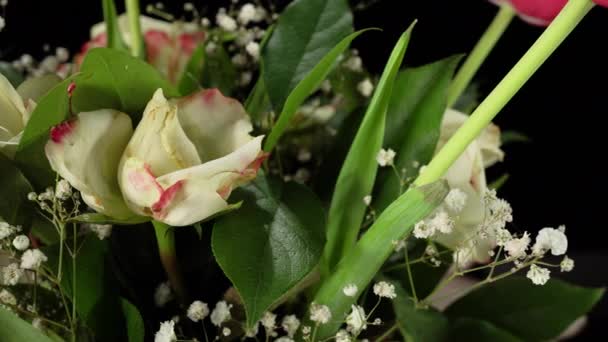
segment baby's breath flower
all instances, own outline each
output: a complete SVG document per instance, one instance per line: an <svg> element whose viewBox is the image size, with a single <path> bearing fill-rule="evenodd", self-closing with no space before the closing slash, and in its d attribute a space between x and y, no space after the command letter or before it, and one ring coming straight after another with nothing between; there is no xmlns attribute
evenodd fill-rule
<svg viewBox="0 0 608 342"><path fill-rule="evenodd" d="M23 254L21 258L21 263L20 267L23 269L29 269L34 270L39 268L42 263L47 261L49 259L38 249L27 249Z"/></svg>
<svg viewBox="0 0 608 342"><path fill-rule="evenodd" d="M362 71L362 61L361 57L357 56L350 56L352 57L348 58L344 64L344 66L352 71L358 72Z"/></svg>
<svg viewBox="0 0 608 342"><path fill-rule="evenodd" d="M396 156L396 152L394 150L390 149L386 150L382 148L378 153L376 157L376 160L378 164L382 167L389 166L393 165L395 156Z"/></svg>
<svg viewBox="0 0 608 342"><path fill-rule="evenodd" d="M455 188L450 190L444 201L448 209L455 213L459 213L463 210L466 205L467 201L467 194L463 191L457 188Z"/></svg>
<svg viewBox="0 0 608 342"><path fill-rule="evenodd" d="M405 238L400 240L395 240L391 241L392 244L395 252L399 252L408 246Z"/></svg>
<svg viewBox="0 0 608 342"><path fill-rule="evenodd" d="M154 301L156 306L159 307L164 307L167 303L173 299L173 295L169 282L166 282L159 284L155 291L154 296Z"/></svg>
<svg viewBox="0 0 608 342"><path fill-rule="evenodd" d="M233 306L226 303L226 301L218 301L216 305L212 312L210 317L212 324L219 327L223 323L231 319L231 315L230 310Z"/></svg>
<svg viewBox="0 0 608 342"><path fill-rule="evenodd" d="M209 27L211 24L210 20L208 18L204 17L201 20L201 25L204 27Z"/></svg>
<svg viewBox="0 0 608 342"><path fill-rule="evenodd" d="M454 224L454 222L449 216L446 211L442 210L434 215L428 222L428 225L432 226L434 231L438 231L444 234L448 234L452 232Z"/></svg>
<svg viewBox="0 0 608 342"><path fill-rule="evenodd" d="M63 180L58 181L56 185L55 193L55 197L60 200L66 200L71 197L72 193L72 189L71 186L66 180L62 179Z"/></svg>
<svg viewBox="0 0 608 342"><path fill-rule="evenodd" d="M509 241L513 240L511 233L506 229L502 228L500 228L495 231L496 237L496 244L499 246L505 246Z"/></svg>
<svg viewBox="0 0 608 342"><path fill-rule="evenodd" d="M6 24L5 20L1 15L0 17L0 32L5 28Z"/></svg>
<svg viewBox="0 0 608 342"><path fill-rule="evenodd" d="M241 24L246 25L250 22L256 19L256 9L254 5L250 3L245 3L241 8L238 15L238 20Z"/></svg>
<svg viewBox="0 0 608 342"><path fill-rule="evenodd" d="M187 314L188 318L194 322L196 322L204 320L209 314L209 309L207 304L201 301L196 301L192 302L187 311Z"/></svg>
<svg viewBox="0 0 608 342"><path fill-rule="evenodd" d="M12 263L2 268L2 279L4 284L11 286L13 286L17 284L22 276L24 272L19 266L17 263Z"/></svg>
<svg viewBox="0 0 608 342"><path fill-rule="evenodd" d="M328 306L324 305L320 305L316 303L313 302L310 307L310 320L320 324L324 324L328 323L331 318L331 312Z"/></svg>
<svg viewBox="0 0 608 342"><path fill-rule="evenodd" d="M366 195L368 196L364 196L363 201L366 206L369 206L370 205L372 200L372 196L370 195Z"/></svg>
<svg viewBox="0 0 608 342"><path fill-rule="evenodd" d="M414 236L419 239L424 239L429 238L435 234L435 230L433 225L427 224L427 222L423 220L422 220L415 224L413 232Z"/></svg>
<svg viewBox="0 0 608 342"><path fill-rule="evenodd" d="M534 264L530 266L530 268L526 275L535 285L544 285L550 278L550 270L546 268L540 267Z"/></svg>
<svg viewBox="0 0 608 342"><path fill-rule="evenodd" d="M542 255L550 250L552 254L556 256L565 254L567 250L568 245L568 241L566 236L564 232L558 229L550 228L542 228L539 232L536 238L536 241L532 249L535 255Z"/></svg>
<svg viewBox="0 0 608 342"><path fill-rule="evenodd" d="M41 319L39 318L34 318L31 323L34 328L40 330L42 330L43 327L43 323Z"/></svg>
<svg viewBox="0 0 608 342"><path fill-rule="evenodd" d="M294 315L288 315L284 317L282 321L281 326L285 331L289 337L293 338L298 329L300 325L300 320Z"/></svg>
<svg viewBox="0 0 608 342"><path fill-rule="evenodd" d="M171 320L170 321L162 322L160 325L160 329L156 332L154 341L157 342L172 342L177 341L177 338L174 329L175 322Z"/></svg>
<svg viewBox="0 0 608 342"><path fill-rule="evenodd" d="M514 238L508 241L504 244L504 248L505 252L510 256L508 257L517 258L522 258L526 256L526 251L531 240L528 233L525 231L521 238Z"/></svg>
<svg viewBox="0 0 608 342"><path fill-rule="evenodd" d="M563 260L562 260L560 264L560 268L561 272L569 272L573 270L575 264L573 259L571 259L567 256L565 256Z"/></svg>
<svg viewBox="0 0 608 342"><path fill-rule="evenodd" d="M275 340L273 341L275 342L295 342L292 338L285 336L279 338Z"/></svg>
<svg viewBox="0 0 608 342"><path fill-rule="evenodd" d="M99 239L99 240L103 240L110 236L112 232L112 225L110 224L89 224L88 227L91 231L95 233Z"/></svg>
<svg viewBox="0 0 608 342"><path fill-rule="evenodd" d="M185 3L184 3L183 7L184 11L194 11L194 6L191 2L187 2Z"/></svg>
<svg viewBox="0 0 608 342"><path fill-rule="evenodd" d="M347 284L342 290L345 296L350 297L355 297L358 291L358 288L356 284Z"/></svg>
<svg viewBox="0 0 608 342"><path fill-rule="evenodd" d="M260 46L257 42L253 42L253 41L247 44L245 48L247 52L254 60L258 60L260 55Z"/></svg>
<svg viewBox="0 0 608 342"><path fill-rule="evenodd" d="M6 222L0 222L0 240L4 239L8 237L14 233L14 229L11 225Z"/></svg>
<svg viewBox="0 0 608 342"><path fill-rule="evenodd" d="M272 335L276 333L274 331L276 327L276 315L270 312L265 312L263 316L260 320L261 325L265 328L267 334L272 336Z"/></svg>
<svg viewBox="0 0 608 342"><path fill-rule="evenodd" d="M224 327L222 330L222 332L223 336L228 337L226 336L230 336L231 332L231 329L227 327Z"/></svg>
<svg viewBox="0 0 608 342"><path fill-rule="evenodd" d="M373 291L377 296L392 299L396 298L395 288L394 285L384 281L381 281L373 285Z"/></svg>
<svg viewBox="0 0 608 342"><path fill-rule="evenodd" d="M352 342L353 340L350 334L345 330L341 330L339 331L338 331L335 337L335 341L338 342Z"/></svg>
<svg viewBox="0 0 608 342"><path fill-rule="evenodd" d="M357 85L357 89L362 96L366 97L370 97L372 94L374 89L374 85L370 79L366 78Z"/></svg>
<svg viewBox="0 0 608 342"><path fill-rule="evenodd" d="M20 251L23 251L29 248L30 242L29 238L25 235L19 235L14 238L12 243L15 248Z"/></svg>
<svg viewBox="0 0 608 342"><path fill-rule="evenodd" d="M57 47L55 53L55 55L59 61L63 63L68 61L69 59L69 52L66 48L62 47Z"/></svg>
<svg viewBox="0 0 608 342"><path fill-rule="evenodd" d="M225 13L219 12L216 17L216 22L219 27L226 31L231 32L235 31L237 28L237 24L235 20L231 17Z"/></svg>
<svg viewBox="0 0 608 342"><path fill-rule="evenodd" d="M351 305L351 312L346 318L347 330L353 334L357 335L363 330L367 328L366 316L363 307L356 305Z"/></svg>
<svg viewBox="0 0 608 342"><path fill-rule="evenodd" d="M17 305L17 300L15 296L12 293L5 289L2 289L0 292L0 303L1 303L14 306Z"/></svg>

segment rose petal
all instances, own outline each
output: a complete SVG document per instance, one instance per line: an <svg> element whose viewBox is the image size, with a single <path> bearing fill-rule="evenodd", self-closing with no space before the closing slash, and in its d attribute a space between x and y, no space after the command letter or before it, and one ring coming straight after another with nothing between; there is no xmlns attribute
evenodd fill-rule
<svg viewBox="0 0 608 342"><path fill-rule="evenodd" d="M20 133L24 128L26 120L26 113L27 113L24 102L21 97L4 75L0 74L0 125L7 136L13 137ZM4 138L0 141L7 141Z"/></svg>

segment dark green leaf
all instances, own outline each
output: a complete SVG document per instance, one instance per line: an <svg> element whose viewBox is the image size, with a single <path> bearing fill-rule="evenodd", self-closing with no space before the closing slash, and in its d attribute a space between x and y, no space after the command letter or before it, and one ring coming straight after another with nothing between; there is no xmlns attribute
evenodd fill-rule
<svg viewBox="0 0 608 342"><path fill-rule="evenodd" d="M527 143L531 142L531 140L528 136L523 133L516 131L506 131L501 133L501 141L503 145L514 143Z"/></svg>
<svg viewBox="0 0 608 342"><path fill-rule="evenodd" d="M125 220L121 220L117 219L98 213L85 213L70 219L70 222L88 223L97 224L103 224L126 225L130 225L144 223L150 221L150 218L141 216L139 217L135 217Z"/></svg>
<svg viewBox="0 0 608 342"><path fill-rule="evenodd" d="M337 180L329 212L327 236L328 240L324 251L323 274L327 273L354 247L367 207L363 201L364 197L371 194L376 177L378 166L374 159L381 148L385 130L386 115L396 76L398 72L406 52L415 22L401 35L390 56L363 120L351 145Z"/></svg>
<svg viewBox="0 0 608 342"><path fill-rule="evenodd" d="M447 92L453 73L461 56L454 56L420 67L406 70L399 74L395 83L387 117L384 145L396 151L397 155L395 162L397 170L406 169L405 178L413 179L419 170L413 167L414 161L421 165L425 165L430 161L435 149L439 135L442 118L446 108ZM385 208L399 195L400 183L393 171L386 169L380 175L378 193L374 198L374 207L381 210Z"/></svg>
<svg viewBox="0 0 608 342"><path fill-rule="evenodd" d="M524 342L507 331L501 329L486 321L468 318L457 318L454 322L450 322L450 339L456 341L479 342L485 342L489 341L496 342Z"/></svg>
<svg viewBox="0 0 608 342"><path fill-rule="evenodd" d="M24 321L11 312L0 306L0 342L21 342L25 341L46 342L52 342L52 340L30 324Z"/></svg>
<svg viewBox="0 0 608 342"><path fill-rule="evenodd" d="M395 287L397 296L393 301L393 306L400 331L406 342L436 342L447 341L449 325L447 317L431 308L426 308L416 307L414 301L404 289L397 285Z"/></svg>
<svg viewBox="0 0 608 342"><path fill-rule="evenodd" d="M263 49L262 60L265 82L271 102L277 112L281 111L288 96L296 86L335 45L352 31L353 21L352 14L346 0L296 0L287 7L279 18L277 25L265 48Z"/></svg>
<svg viewBox="0 0 608 342"><path fill-rule="evenodd" d="M28 193L32 191L31 185L18 168L6 157L0 152L0 187L2 194L0 197L0 217L7 222L13 225L21 225L27 228L27 224L31 219L33 215L34 209L29 203L27 197Z"/></svg>
<svg viewBox="0 0 608 342"><path fill-rule="evenodd" d="M245 103L245 107L247 112L250 116L253 122L258 123L261 121L262 114L269 109L270 104L269 100L264 83L263 77L259 77L255 85L247 99Z"/></svg>
<svg viewBox="0 0 608 342"><path fill-rule="evenodd" d="M205 88L218 88L225 96L230 96L234 90L236 84L237 74L235 67L230 58L223 45L219 43L215 43L215 48L210 53L203 51L205 52L203 69L202 70L202 86Z"/></svg>
<svg viewBox="0 0 608 342"><path fill-rule="evenodd" d="M505 173L488 185L488 188L496 190L500 189L508 180L510 177L511 176L507 173Z"/></svg>
<svg viewBox="0 0 608 342"><path fill-rule="evenodd" d="M194 51L190 59L187 64L178 86L180 92L184 97L192 93L201 88L200 79L202 74L205 56L205 46L201 44Z"/></svg>
<svg viewBox="0 0 608 342"><path fill-rule="evenodd" d="M590 311L603 295L604 289L578 287L553 278L543 286L533 285L530 280L522 277L512 277L489 285L468 294L454 303L445 312L452 317L468 317L484 320L521 338L528 341L545 341L556 337L578 318Z"/></svg>
<svg viewBox="0 0 608 342"><path fill-rule="evenodd" d="M127 47L122 38L122 34L121 34L117 19L117 14L115 6L114 0L102 0L104 19L106 25L107 43L107 47L118 50L128 51Z"/></svg>
<svg viewBox="0 0 608 342"><path fill-rule="evenodd" d="M126 323L127 330L128 342L143 342L144 340L145 329L143 320L137 308L124 298L121 298L121 305L123 313Z"/></svg>
<svg viewBox="0 0 608 342"><path fill-rule="evenodd" d="M49 74L42 76L38 77L30 78L21 83L17 89L16 89L22 99L26 100L26 101L31 99L35 102L39 102L40 98L47 94L51 89L62 81L60 77L55 74Z"/></svg>
<svg viewBox="0 0 608 342"><path fill-rule="evenodd" d="M320 258L324 241L325 216L320 203L313 193L301 186L294 183L281 184L259 176L255 182L235 192L231 198L243 201L243 206L238 211L221 217L213 227L212 247L218 263L237 289L244 303L247 316L247 322L250 327L274 304L314 269Z"/></svg>
<svg viewBox="0 0 608 342"><path fill-rule="evenodd" d="M17 71L11 64L3 61L0 61L0 74L1 74L6 77L11 84L16 88L18 86L24 81L24 77L21 72Z"/></svg>

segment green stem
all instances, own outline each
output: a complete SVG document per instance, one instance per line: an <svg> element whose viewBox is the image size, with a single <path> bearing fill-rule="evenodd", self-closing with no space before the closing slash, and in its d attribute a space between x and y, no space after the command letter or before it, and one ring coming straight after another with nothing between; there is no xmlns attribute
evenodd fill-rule
<svg viewBox="0 0 608 342"><path fill-rule="evenodd" d="M57 276L58 282L61 282L62 278L63 259L64 253L65 228L65 224L61 223L59 223L60 240L59 249L59 256L58 267Z"/></svg>
<svg viewBox="0 0 608 342"><path fill-rule="evenodd" d="M375 339L375 342L381 342L383 341L392 335L398 328L398 323L395 323L394 325L390 327L387 331L382 334L382 335Z"/></svg>
<svg viewBox="0 0 608 342"><path fill-rule="evenodd" d="M183 303L185 303L185 292L182 279L177 260L175 245L175 237L173 229L170 226L158 221L152 221L155 230L161 262L167 274L169 281L179 300Z"/></svg>
<svg viewBox="0 0 608 342"><path fill-rule="evenodd" d="M407 273L409 284L411 288L412 294L413 299L416 305L418 304L418 298L416 292L415 285L409 261L408 251L406 247L404 253L405 257L405 261Z"/></svg>
<svg viewBox="0 0 608 342"><path fill-rule="evenodd" d="M76 342L77 338L77 320L76 316L77 300L77 276L76 278L77 270L76 257L77 257L76 253L77 247L77 225L72 223L73 227L73 245L72 266L72 327L72 341Z"/></svg>
<svg viewBox="0 0 608 342"><path fill-rule="evenodd" d="M548 58L573 30L595 4L590 0L570 0L561 12L527 52L498 85L478 107L470 117L450 139L428 165L415 181L416 185L428 184L440 179L453 163L467 147L504 107L519 90Z"/></svg>
<svg viewBox="0 0 608 342"><path fill-rule="evenodd" d="M128 17L129 21L130 35L130 44L132 55L139 58L144 58L144 43L142 34L141 30L140 15L140 11L139 0L125 0L125 4Z"/></svg>
<svg viewBox="0 0 608 342"><path fill-rule="evenodd" d="M505 3L501 5L497 14L489 26L471 52L463 64L454 78L448 91L447 102L448 107L451 107L458 99L465 90L476 73L505 31L514 17L515 12L511 5Z"/></svg>

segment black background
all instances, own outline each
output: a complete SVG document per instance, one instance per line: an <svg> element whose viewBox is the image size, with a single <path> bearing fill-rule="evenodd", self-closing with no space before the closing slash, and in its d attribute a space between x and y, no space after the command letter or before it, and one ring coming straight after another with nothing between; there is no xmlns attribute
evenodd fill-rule
<svg viewBox="0 0 608 342"><path fill-rule="evenodd" d="M608 282L608 255L606 247L604 214L606 199L605 170L604 166L606 129L605 122L608 88L608 54L606 47L608 32L608 9L595 8L568 39L499 115L496 121L503 129L521 131L533 140L529 143L505 146L507 154L504 162L490 170L490 178L507 172L512 176L500 192L514 207L514 230L534 232L543 227L565 224L570 242L569 253L576 261L575 270L566 277L588 286L605 286ZM406 1L380 0L355 13L356 28L377 27L384 29L384 33L371 33L358 38L355 45L359 50L367 67L376 73L380 72L397 37L415 19L419 20L406 57L406 65L417 66L454 54L470 51L497 11L496 7L485 1L428 0ZM10 0L5 16L7 26L0 36L0 59L11 60L26 52L41 57L43 45L64 46L75 52L88 37L88 27L102 20L101 1L85 0L40 1L36 0ZM483 94L487 94L517 61L543 30L516 19L480 71L477 79ZM603 336L601 322L608 321L608 305L605 299L591 316L591 325L579 339L586 340ZM193 1L197 7L226 5L228 0ZM180 14L183 1L165 1L168 9Z"/></svg>

